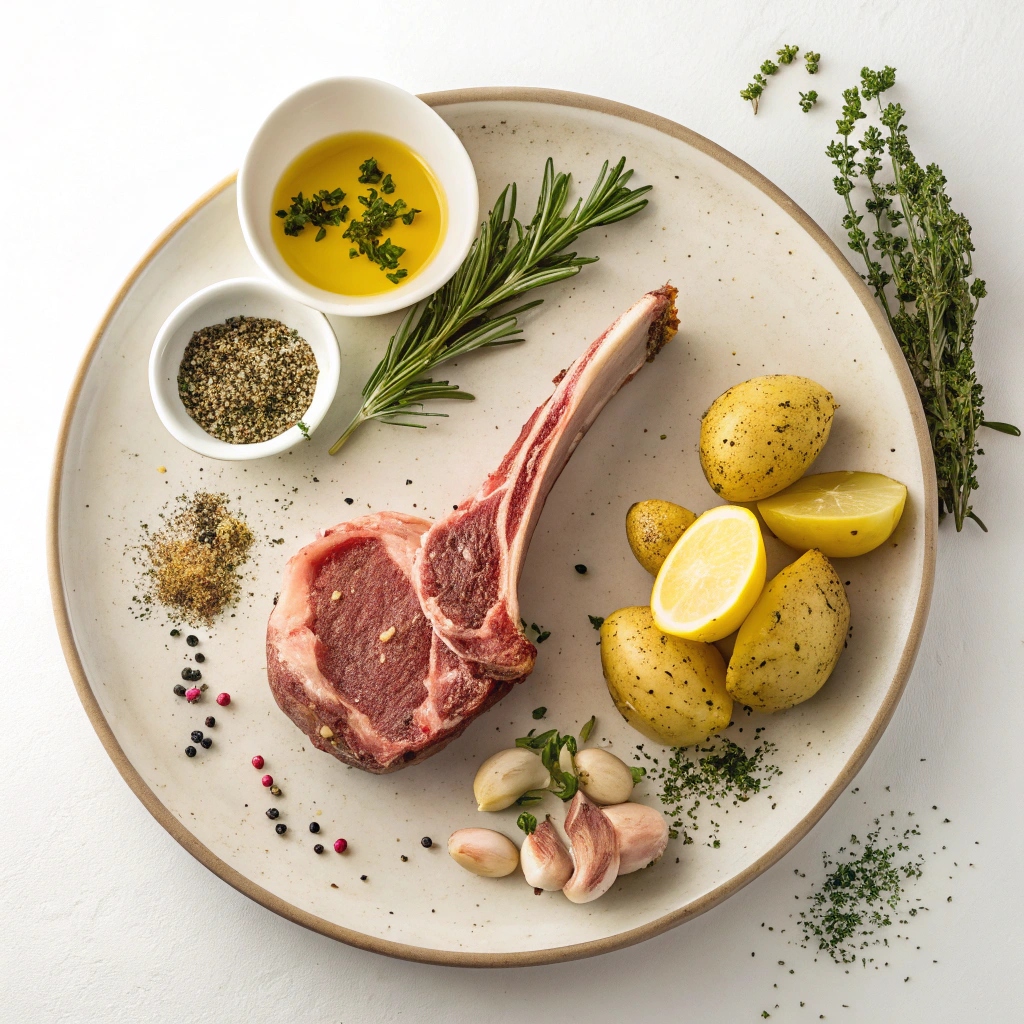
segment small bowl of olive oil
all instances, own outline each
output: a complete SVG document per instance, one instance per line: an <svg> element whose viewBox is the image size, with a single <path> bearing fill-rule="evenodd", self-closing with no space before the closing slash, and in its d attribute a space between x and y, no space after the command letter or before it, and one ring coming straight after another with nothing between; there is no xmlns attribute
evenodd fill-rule
<svg viewBox="0 0 1024 1024"><path fill-rule="evenodd" d="M240 223L247 244L259 267L294 298L324 312L346 316L369 316L392 312L429 296L453 276L469 251L478 229L479 197L475 170L461 141L433 109L413 95L385 82L348 76L317 82L288 97L268 116L252 142L238 175L237 196Z"/></svg>

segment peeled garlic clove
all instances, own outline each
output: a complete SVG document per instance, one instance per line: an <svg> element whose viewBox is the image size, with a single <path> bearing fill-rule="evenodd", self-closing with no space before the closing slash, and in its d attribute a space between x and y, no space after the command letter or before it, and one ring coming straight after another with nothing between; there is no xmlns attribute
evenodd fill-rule
<svg viewBox="0 0 1024 1024"><path fill-rule="evenodd" d="M524 748L514 748L501 751L486 760L477 772L474 782L474 793L480 811L498 811L509 807L529 790L546 789L550 783L550 775L537 754Z"/></svg>
<svg viewBox="0 0 1024 1024"><path fill-rule="evenodd" d="M519 860L519 853L514 843L504 835L493 830L481 828L467 828L455 831L450 837L448 843L448 851L451 857L464 868L477 875L488 877L503 877L515 871Z"/></svg>
<svg viewBox="0 0 1024 1024"><path fill-rule="evenodd" d="M620 859L615 831L609 818L582 792L577 792L571 803L563 826L571 842L574 871L562 891L574 903L587 903L603 895L613 883L619 871Z"/></svg>
<svg viewBox="0 0 1024 1024"><path fill-rule="evenodd" d="M549 814L534 831L527 835L520 852L520 860L526 881L535 888L551 891L563 889L573 873L573 863L569 853L553 824Z"/></svg>
<svg viewBox="0 0 1024 1024"><path fill-rule="evenodd" d="M658 809L639 803L628 802L604 807L602 811L611 823L616 835L620 857L619 874L631 873L647 866L661 857L667 846L669 835L668 822Z"/></svg>
<svg viewBox="0 0 1024 1024"><path fill-rule="evenodd" d="M575 757L575 761L580 788L597 805L612 805L628 801L632 794L634 783L630 769L618 758L603 748L588 748L579 751Z"/></svg>

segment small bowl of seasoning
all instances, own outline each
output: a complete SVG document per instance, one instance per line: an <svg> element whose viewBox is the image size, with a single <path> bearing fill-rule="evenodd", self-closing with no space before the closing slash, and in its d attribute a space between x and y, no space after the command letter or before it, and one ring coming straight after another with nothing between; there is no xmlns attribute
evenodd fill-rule
<svg viewBox="0 0 1024 1024"><path fill-rule="evenodd" d="M222 460L251 460L277 454L309 438L329 410L340 379L340 354L334 332L325 315L294 299L274 283L252 277L219 282L194 294L171 313L158 333L150 355L149 380L153 404L162 423L178 441L199 454Z"/></svg>
<svg viewBox="0 0 1024 1024"><path fill-rule="evenodd" d="M266 274L295 298L325 312L346 316L373 316L405 308L432 294L454 275L468 253L479 228L479 193L475 169L460 139L434 109L414 95L388 83L361 77L338 77L311 84L284 100L266 119L253 140L240 168L237 186L238 212L243 235L252 255Z"/></svg>

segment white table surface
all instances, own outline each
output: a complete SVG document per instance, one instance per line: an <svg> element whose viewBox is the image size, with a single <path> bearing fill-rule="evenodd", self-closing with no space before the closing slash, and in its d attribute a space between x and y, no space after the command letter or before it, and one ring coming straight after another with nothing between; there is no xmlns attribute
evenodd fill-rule
<svg viewBox="0 0 1024 1024"><path fill-rule="evenodd" d="M933 608L914 674L894 720L854 785L792 854L717 909L651 942L589 961L518 971L444 969L403 963L346 947L280 919L234 891L198 864L157 825L118 776L77 702L52 623L44 560L45 495L60 411L81 354L112 296L156 235L194 199L236 167L256 126L273 103L304 82L337 73L375 74L417 92L478 85L546 86L602 95L671 117L734 151L776 182L843 244L839 205L824 154L844 88L855 83L860 66L892 63L918 157L943 164L956 203L973 222L978 268L992 293L982 307L975 355L992 417L1024 423L1021 330L1024 302L1021 98L1024 93L1024 9L1012 1L857 0L474 3L470 0L360 3L197 2L76 4L36 1L3 5L2 232L4 489L2 520L4 727L0 797L0 1021L211 1022L290 1019L353 1023L555 1019L730 1022L764 1020L910 1021L1019 1021L1024 913L1020 736L1024 733L1024 529L1024 442L989 434L976 508L991 530L941 528ZM888 968L839 967L789 943L796 896L820 870L821 853L866 830L874 813L891 809L935 823L934 804L951 825L927 825L926 873L917 892L928 906L886 953ZM816 80L794 66L770 83L757 118L736 95L760 62L785 41L806 45L824 55ZM813 85L824 99L810 117L797 110L795 93Z"/></svg>

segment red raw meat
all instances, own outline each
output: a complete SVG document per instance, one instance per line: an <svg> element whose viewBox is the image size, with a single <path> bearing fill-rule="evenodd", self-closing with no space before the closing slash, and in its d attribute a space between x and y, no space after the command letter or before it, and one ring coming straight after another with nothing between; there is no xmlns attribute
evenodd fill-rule
<svg viewBox="0 0 1024 1024"><path fill-rule="evenodd" d="M574 450L609 399L661 350L678 328L675 305L676 289L667 285L644 296L599 337L558 379L555 393L533 413L498 469L487 477L479 491L429 529L416 556L413 581L423 609L435 631L455 653L495 679L511 680L526 676L533 668L537 650L521 630L517 586L526 553L547 495Z"/></svg>
<svg viewBox="0 0 1024 1024"><path fill-rule="evenodd" d="M267 627L267 668L270 685L279 706L318 748L369 772L383 774L427 758L460 734L474 718L506 694L513 682L497 682L453 654L438 638L424 616L410 580L414 555L430 521L393 512L384 512L337 525L298 552L287 565L278 601Z"/></svg>

